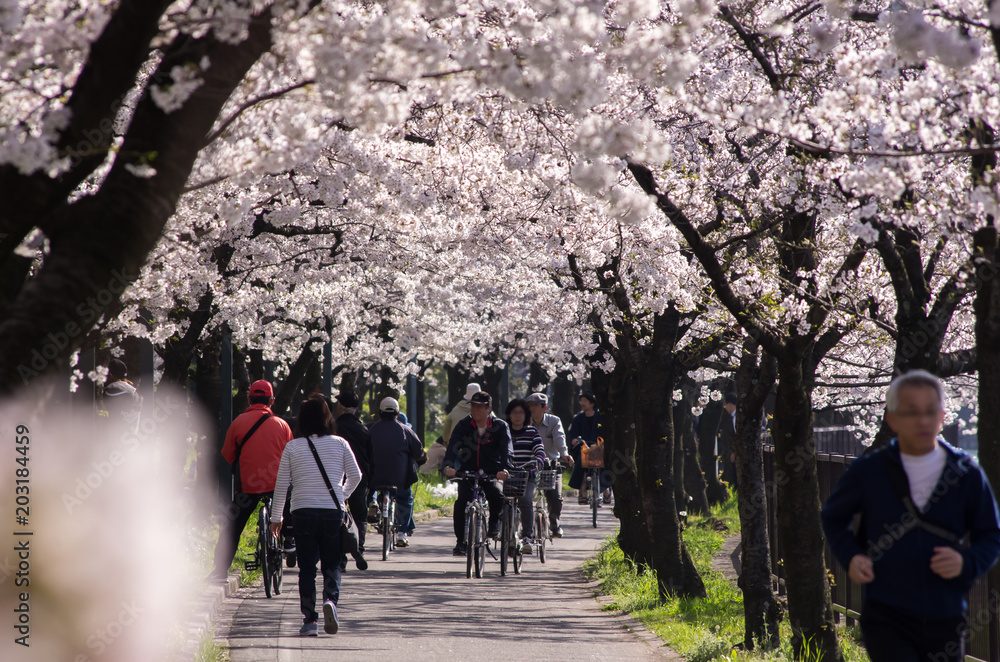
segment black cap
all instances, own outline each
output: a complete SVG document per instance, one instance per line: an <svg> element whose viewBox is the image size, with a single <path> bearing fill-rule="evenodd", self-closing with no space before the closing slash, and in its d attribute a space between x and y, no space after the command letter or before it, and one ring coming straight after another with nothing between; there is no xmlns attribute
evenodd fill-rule
<svg viewBox="0 0 1000 662"><path fill-rule="evenodd" d="M338 394L335 399L340 404L346 408L355 408L360 405L360 401L356 393L352 392Z"/></svg>
<svg viewBox="0 0 1000 662"><path fill-rule="evenodd" d="M490 406L492 405L492 400L491 396L487 393L483 391L480 391L473 394L470 399L470 404L480 404Z"/></svg>
<svg viewBox="0 0 1000 662"><path fill-rule="evenodd" d="M737 393L730 392L725 395L724 404L731 404L736 405L738 402Z"/></svg>
<svg viewBox="0 0 1000 662"><path fill-rule="evenodd" d="M596 396L592 392L588 391L582 392L580 397L585 398L591 402L595 407L597 403Z"/></svg>

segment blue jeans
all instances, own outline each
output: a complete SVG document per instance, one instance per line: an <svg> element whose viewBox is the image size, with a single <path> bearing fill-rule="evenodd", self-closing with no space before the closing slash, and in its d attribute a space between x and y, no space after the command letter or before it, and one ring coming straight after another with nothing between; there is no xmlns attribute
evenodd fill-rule
<svg viewBox="0 0 1000 662"><path fill-rule="evenodd" d="M397 489L395 496L396 507L395 520L397 532L410 535L414 532L415 524L412 515L414 500L414 495L411 487Z"/></svg>
<svg viewBox="0 0 1000 662"><path fill-rule="evenodd" d="M395 523L397 532L411 535L415 529L415 525L412 515L414 496L412 487L395 489L394 493L395 507ZM372 493L372 502L377 504L378 494L381 490L374 490Z"/></svg>
<svg viewBox="0 0 1000 662"><path fill-rule="evenodd" d="M860 623L865 647L872 662L962 662L965 658L963 634L967 626L964 617L947 618L936 620L922 620L901 612L889 606L868 600L864 602Z"/></svg>
<svg viewBox="0 0 1000 662"><path fill-rule="evenodd" d="M339 599L341 576L340 558L342 553L340 537L343 512L336 509L323 509L305 508L293 511L299 572L299 585L300 607L305 623L317 622L318 618L316 607L316 582L317 562L319 562L323 576L323 601L330 600L336 604Z"/></svg>

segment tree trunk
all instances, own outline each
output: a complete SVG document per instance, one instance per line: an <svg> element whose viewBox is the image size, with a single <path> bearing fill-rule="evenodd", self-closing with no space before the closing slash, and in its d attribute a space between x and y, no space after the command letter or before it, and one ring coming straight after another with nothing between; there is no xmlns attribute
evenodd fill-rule
<svg viewBox="0 0 1000 662"><path fill-rule="evenodd" d="M300 355L289 369L289 373L285 380L275 390L275 400L272 410L275 415L281 417L288 417L297 412L297 407L294 411L290 411L295 394L299 391L299 387L311 363L316 360L317 354L311 347L311 342L306 342Z"/></svg>
<svg viewBox="0 0 1000 662"><path fill-rule="evenodd" d="M740 488L737 493L741 530L741 571L739 582L744 598L745 629L744 646L749 651L758 646L765 650L777 648L780 643L778 625L782 612L772 589L770 552L767 525L766 490L764 480L763 453L761 433L764 401L775 383L775 360L767 354L758 368L758 347L749 339L744 344L737 376L737 389L739 396L736 413L736 431L733 441L737 479Z"/></svg>
<svg viewBox="0 0 1000 662"><path fill-rule="evenodd" d="M471 381L471 375L463 366L457 365L447 365L448 387L448 405L445 413L450 412L462 399L466 391L467 386Z"/></svg>
<svg viewBox="0 0 1000 662"><path fill-rule="evenodd" d="M636 413L636 466L647 530L648 552L651 567L656 571L661 599L671 595L706 597L705 587L683 542L674 494L673 449L674 441L672 408L665 397L673 386L672 352L677 334L677 314L670 310L656 318L652 340L647 348L641 348L628 338L629 371L632 383Z"/></svg>
<svg viewBox="0 0 1000 662"><path fill-rule="evenodd" d="M544 392L549 384L549 375L541 365L536 361L532 361L529 366L528 381L528 393Z"/></svg>
<svg viewBox="0 0 1000 662"><path fill-rule="evenodd" d="M710 401L704 408L702 414L699 418L698 435L698 446L701 466L706 484L706 494L711 505L717 505L727 502L729 495L727 487L720 481L715 452L716 442L719 426L724 409L722 401Z"/></svg>
<svg viewBox="0 0 1000 662"><path fill-rule="evenodd" d="M675 469L675 475L683 474L683 481L686 494L689 498L687 502L688 513L707 515L711 511L707 495L705 477L701 468L698 450L698 443L693 424L694 420L689 407L679 405L675 410L675 426L679 427L680 433L677 437L677 441L683 454L683 470Z"/></svg>
<svg viewBox="0 0 1000 662"><path fill-rule="evenodd" d="M1000 489L1000 409L997 405L1000 400L1000 281L1000 242L995 228L989 227L976 231L974 238L975 255L979 260L975 273L977 281L976 297L974 302L978 381L978 460L995 491ZM1000 585L1000 565L994 565L989 574L994 586Z"/></svg>
<svg viewBox="0 0 1000 662"><path fill-rule="evenodd" d="M552 384L553 389L549 404L550 412L560 418L564 425L564 429L568 430L574 414L579 410L578 398L577 394L578 390L569 372L558 373ZM598 402L598 407L602 407L603 403Z"/></svg>
<svg viewBox="0 0 1000 662"><path fill-rule="evenodd" d="M610 432L605 441L606 469L612 473L612 488L614 496L614 513L619 522L618 544L628 560L640 567L650 562L642 500L636 471L635 414L634 400L627 373L621 362L617 362L613 371L604 378L592 377L597 397L608 402L602 414L607 416L608 422L604 424Z"/></svg>
<svg viewBox="0 0 1000 662"><path fill-rule="evenodd" d="M818 485L816 459L812 437L812 410L811 395L804 378L802 366L804 361L797 352L790 352L791 357L783 357L778 364L779 379L774 418L775 470L778 535L782 545L793 653L796 659L813 661L821 658L826 662L840 662L842 658L836 636L830 592L824 557L824 540L819 513L821 508Z"/></svg>

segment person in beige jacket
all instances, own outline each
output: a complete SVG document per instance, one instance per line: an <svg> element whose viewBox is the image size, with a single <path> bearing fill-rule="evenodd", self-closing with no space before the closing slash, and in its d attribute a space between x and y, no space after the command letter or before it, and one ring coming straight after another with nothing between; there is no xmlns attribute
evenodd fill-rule
<svg viewBox="0 0 1000 662"><path fill-rule="evenodd" d="M482 389L478 383L469 383L463 398L447 415L444 420L442 436L445 447L447 447L454 429L458 422L471 415L471 397Z"/></svg>

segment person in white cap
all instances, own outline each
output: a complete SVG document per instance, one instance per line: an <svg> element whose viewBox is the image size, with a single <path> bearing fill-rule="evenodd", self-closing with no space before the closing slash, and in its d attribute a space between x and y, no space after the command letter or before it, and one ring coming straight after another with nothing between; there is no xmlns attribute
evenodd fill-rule
<svg viewBox="0 0 1000 662"><path fill-rule="evenodd" d="M548 413L548 396L543 393L533 393L526 399L531 411L531 419L530 424L538 430L543 442L545 453L551 462L561 462L569 466L573 466L573 459L568 451L564 429L561 420L555 415ZM563 537L563 531L559 523L562 510L563 499L561 494L562 488L562 480L557 483L556 489L544 491L549 511L550 527L554 537Z"/></svg>
<svg viewBox="0 0 1000 662"><path fill-rule="evenodd" d="M445 447L447 447L450 441L451 435L457 423L467 417L471 414L471 399L474 394L481 391L481 386L477 383L469 383L463 398L447 415L444 421L442 436Z"/></svg>
<svg viewBox="0 0 1000 662"><path fill-rule="evenodd" d="M416 480L416 468L426 460L422 444L414 431L398 420L399 404L394 398L386 397L380 403L379 419L369 427L374 455L374 464L369 497L374 498L376 489L386 486L395 486L397 547L405 547L409 545L408 536L412 534L415 527L412 517L413 498L412 485Z"/></svg>

